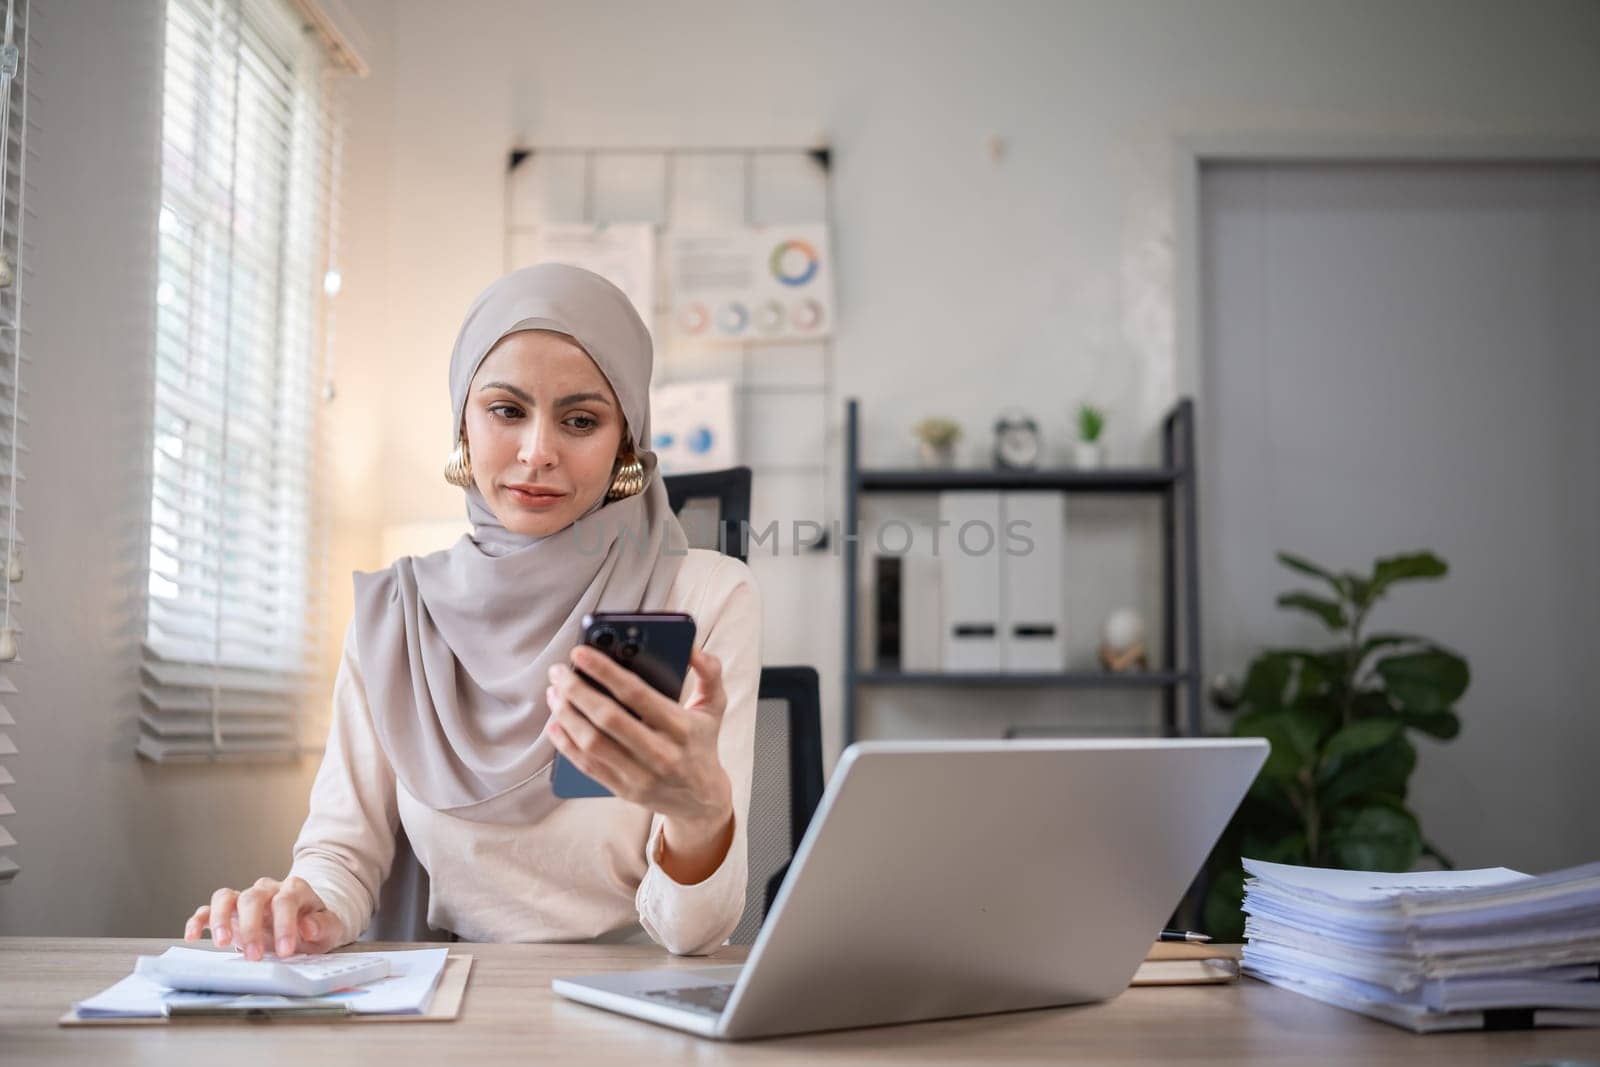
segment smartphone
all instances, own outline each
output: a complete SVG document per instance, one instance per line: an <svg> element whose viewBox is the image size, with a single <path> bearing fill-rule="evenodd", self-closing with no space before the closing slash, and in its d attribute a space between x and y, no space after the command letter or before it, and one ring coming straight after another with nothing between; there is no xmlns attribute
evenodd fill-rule
<svg viewBox="0 0 1600 1067"><path fill-rule="evenodd" d="M696 624L690 614L670 612L602 613L585 614L583 619L584 643L607 654L673 701L680 700L686 680L690 656L696 632ZM609 789L590 778L558 752L551 775L554 795L563 798L601 797L613 795ZM579 670L579 676L607 696L615 697L605 686Z"/></svg>

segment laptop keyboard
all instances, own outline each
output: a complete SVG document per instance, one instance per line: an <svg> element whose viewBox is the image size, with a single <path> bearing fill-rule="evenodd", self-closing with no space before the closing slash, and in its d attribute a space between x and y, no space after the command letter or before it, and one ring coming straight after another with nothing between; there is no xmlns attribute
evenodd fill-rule
<svg viewBox="0 0 1600 1067"><path fill-rule="evenodd" d="M720 1015L727 1003L735 986L733 983L644 991L638 995L709 1015Z"/></svg>

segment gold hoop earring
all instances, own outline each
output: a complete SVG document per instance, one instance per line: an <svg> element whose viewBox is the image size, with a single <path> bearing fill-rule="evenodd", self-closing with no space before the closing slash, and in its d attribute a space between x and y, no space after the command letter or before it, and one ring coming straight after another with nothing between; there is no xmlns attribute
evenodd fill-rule
<svg viewBox="0 0 1600 1067"><path fill-rule="evenodd" d="M636 495L644 490L646 480L644 466L635 453L630 453L628 460L620 465L614 473L612 482L607 494L608 502Z"/></svg>
<svg viewBox="0 0 1600 1067"><path fill-rule="evenodd" d="M472 475L470 457L465 438L461 437L450 454L444 468L444 477L447 483L464 489L472 483Z"/></svg>

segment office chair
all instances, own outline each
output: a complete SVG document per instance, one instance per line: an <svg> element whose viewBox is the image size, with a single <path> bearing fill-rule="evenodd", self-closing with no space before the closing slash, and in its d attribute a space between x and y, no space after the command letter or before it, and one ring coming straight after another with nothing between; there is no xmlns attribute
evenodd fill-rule
<svg viewBox="0 0 1600 1067"><path fill-rule="evenodd" d="M824 789L818 675L814 668L803 666L762 667L759 686L751 796L746 830L749 868L744 912L730 939L733 944L752 944L788 871L794 854L819 803Z"/></svg>
<svg viewBox="0 0 1600 1067"><path fill-rule="evenodd" d="M373 916L366 931L357 939L362 942L381 941L430 942L460 940L454 933L431 928L426 921L431 884L427 871L416 857L402 825L395 826L395 855L388 875L380 888Z"/></svg>
<svg viewBox="0 0 1600 1067"><path fill-rule="evenodd" d="M735 944L753 943L823 792L818 673L811 667L789 667L763 667L760 674L751 801L746 830L749 855L745 909L730 941ZM747 546L742 532L749 520L751 472L747 466L724 470L663 476L671 507L680 517L693 547L715 548L745 563ZM711 513L710 520L694 520L694 513L703 503Z"/></svg>
<svg viewBox="0 0 1600 1067"><path fill-rule="evenodd" d="M750 467L741 466L721 470L662 476L671 507L684 527L691 547L714 549L745 562L747 549L743 532L750 517L751 473Z"/></svg>

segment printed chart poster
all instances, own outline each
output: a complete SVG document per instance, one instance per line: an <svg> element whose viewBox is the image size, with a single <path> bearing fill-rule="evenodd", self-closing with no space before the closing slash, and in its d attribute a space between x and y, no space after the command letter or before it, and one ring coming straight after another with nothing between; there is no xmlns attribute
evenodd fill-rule
<svg viewBox="0 0 1600 1067"><path fill-rule="evenodd" d="M832 271L826 229L822 224L757 226L713 231L668 233L667 271L673 335L684 339L745 342L810 340L831 337L833 325Z"/></svg>
<svg viewBox="0 0 1600 1067"><path fill-rule="evenodd" d="M724 469L737 465L735 433L736 419L734 386L730 380L662 384L651 388L651 448L658 456L660 470L664 475Z"/></svg>
<svg viewBox="0 0 1600 1067"><path fill-rule="evenodd" d="M600 275L619 287L628 297L652 334L656 334L655 311L655 286L656 246L654 228L651 223L615 223L603 224L542 224L530 233L517 235L513 248L514 269L545 262L559 262L584 268Z"/></svg>

